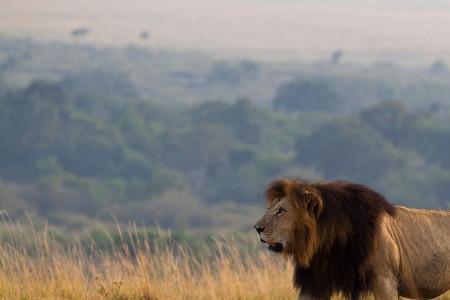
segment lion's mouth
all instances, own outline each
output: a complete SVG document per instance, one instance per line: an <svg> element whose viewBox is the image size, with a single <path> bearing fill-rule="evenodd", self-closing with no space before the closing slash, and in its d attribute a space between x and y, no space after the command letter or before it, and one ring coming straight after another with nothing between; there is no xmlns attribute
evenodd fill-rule
<svg viewBox="0 0 450 300"><path fill-rule="evenodd" d="M283 244L279 243L275 243L273 244L269 244L268 249L272 251L277 253L281 253L283 250Z"/></svg>
<svg viewBox="0 0 450 300"><path fill-rule="evenodd" d="M268 242L262 238L260 238L260 240L263 244L264 243L268 244L268 249L272 251L277 253L281 253L282 252L284 248L282 243L272 243Z"/></svg>

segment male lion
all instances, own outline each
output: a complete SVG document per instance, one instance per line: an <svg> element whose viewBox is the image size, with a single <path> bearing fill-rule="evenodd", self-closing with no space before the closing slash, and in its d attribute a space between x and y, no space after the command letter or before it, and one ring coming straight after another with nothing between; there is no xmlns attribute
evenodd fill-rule
<svg viewBox="0 0 450 300"><path fill-rule="evenodd" d="M270 249L292 258L295 268L293 278L295 286L300 290L299 299L317 300L330 299L332 295L340 293L348 299L360 299L368 293L373 293L376 300L396 299L400 296L416 299L429 299L439 296L450 288L450 211L421 210L391 205L383 196L367 187L355 183L339 181L331 182L307 182L299 180L280 179L271 183L266 192L268 205L267 213L254 225L262 242L267 243Z"/></svg>

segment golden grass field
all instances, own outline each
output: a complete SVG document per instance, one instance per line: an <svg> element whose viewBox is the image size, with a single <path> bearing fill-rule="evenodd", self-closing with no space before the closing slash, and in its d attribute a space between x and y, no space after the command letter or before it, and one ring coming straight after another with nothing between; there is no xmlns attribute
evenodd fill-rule
<svg viewBox="0 0 450 300"><path fill-rule="evenodd" d="M95 249L88 251L78 243L66 248L51 238L51 234L34 232L31 238L20 230L8 226L12 238L9 243L0 247L0 299L74 299L148 300L162 299L295 299L295 293L291 284L292 267L280 257L258 250L253 246L245 247L234 238L217 240L213 246L194 252L180 245L161 247L154 247L148 240L134 240L126 247L117 247L114 251L106 253Z"/></svg>

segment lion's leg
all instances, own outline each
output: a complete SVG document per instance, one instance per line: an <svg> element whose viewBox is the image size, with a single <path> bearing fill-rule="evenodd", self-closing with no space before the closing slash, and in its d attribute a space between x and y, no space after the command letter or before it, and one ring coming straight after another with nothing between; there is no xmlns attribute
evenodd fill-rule
<svg viewBox="0 0 450 300"><path fill-rule="evenodd" d="M306 294L299 293L297 299L298 300L316 300L310 296Z"/></svg>
<svg viewBox="0 0 450 300"><path fill-rule="evenodd" d="M323 300L321 299L315 298L307 294L305 294L299 293L298 296L297 300Z"/></svg>
<svg viewBox="0 0 450 300"><path fill-rule="evenodd" d="M379 277L375 278L374 283L374 299L377 300L397 300L399 299L398 290L398 285L397 281L394 276L382 276L384 277Z"/></svg>

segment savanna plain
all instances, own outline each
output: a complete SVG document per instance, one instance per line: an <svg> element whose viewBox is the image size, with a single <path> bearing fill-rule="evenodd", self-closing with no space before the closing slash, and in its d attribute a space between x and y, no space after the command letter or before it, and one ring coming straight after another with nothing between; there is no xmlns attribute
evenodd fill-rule
<svg viewBox="0 0 450 300"><path fill-rule="evenodd" d="M0 299L100 299L123 300L188 299L295 299L296 293L291 283L292 267L288 261L260 249L254 241L244 241L248 237L223 236L219 238L212 238L208 244L201 245L196 249L171 240L169 232L160 230L157 234L158 238L151 240L144 237L134 225L125 230L117 226L117 232L120 242L115 244L112 237L110 250L100 250L93 241L89 244L78 242L63 246L52 234L48 227L38 230L25 226L10 224L6 226L9 240L0 247ZM448 294L436 299L444 300L450 298ZM334 300L343 299L335 296ZM163 238L166 242L160 243Z"/></svg>
<svg viewBox="0 0 450 300"><path fill-rule="evenodd" d="M409 11L399 6L395 14L389 9L344 8L311 4L305 6L289 1L151 1L147 13L141 13L141 3L128 1L126 12L105 1L94 1L98 7L86 18L83 5L67 14L63 0L57 8L52 1L43 1L41 6L13 0L0 13L0 299L17 300L52 299L146 300L185 299L296 299L290 262L261 246L252 226L264 208L262 191L269 181L280 176L299 176L322 179L347 179L369 185L395 203L417 208L450 209L450 84L448 7ZM225 49L217 57L191 50L206 44L202 49ZM211 12L219 11L224 15L220 23ZM235 44L245 52L234 58ZM336 26L329 26L330 20L344 20ZM81 25L87 36L76 35ZM194 18L210 22L190 22ZM249 19L258 12L260 18ZM439 298L450 300L450 294ZM288 60L290 52L296 60Z"/></svg>

